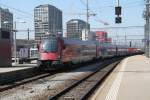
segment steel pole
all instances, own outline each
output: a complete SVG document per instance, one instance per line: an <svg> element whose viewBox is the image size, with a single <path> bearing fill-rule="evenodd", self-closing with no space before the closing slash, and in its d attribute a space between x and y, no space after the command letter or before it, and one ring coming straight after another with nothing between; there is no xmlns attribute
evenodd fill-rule
<svg viewBox="0 0 150 100"><path fill-rule="evenodd" d="M89 31L88 27L89 19L89 1L87 0L87 20L85 33L85 40L87 40Z"/></svg>
<svg viewBox="0 0 150 100"><path fill-rule="evenodd" d="M120 5L119 0L117 0L117 6L119 6Z"/></svg>
<svg viewBox="0 0 150 100"><path fill-rule="evenodd" d="M14 50L15 62L15 66L16 64L17 60L16 62L17 58L17 54L16 49L17 49L16 46L16 31L17 33L16 26L16 20L14 23Z"/></svg>
<svg viewBox="0 0 150 100"><path fill-rule="evenodd" d="M28 48L28 58L30 58L30 46L26 47ZM28 43L30 38L29 35L30 31L28 27L27 31L28 33Z"/></svg>
<svg viewBox="0 0 150 100"><path fill-rule="evenodd" d="M29 36L29 30L30 32L29 28L27 29L28 35L28 41L30 39Z"/></svg>
<svg viewBox="0 0 150 100"><path fill-rule="evenodd" d="M149 22L150 18L149 11L150 13L149 8L150 10L149 4L149 0L146 0L146 20L145 33L145 41L146 39L145 44L145 54L149 59L150 57L150 22L149 24L150 20Z"/></svg>
<svg viewBox="0 0 150 100"><path fill-rule="evenodd" d="M87 0L87 30L88 28L89 16L89 1Z"/></svg>
<svg viewBox="0 0 150 100"><path fill-rule="evenodd" d="M147 32L148 36L148 58L150 58L150 13L149 15L150 11L150 5L149 7L150 0L147 0L148 4L148 8L147 6L148 10L148 34Z"/></svg>

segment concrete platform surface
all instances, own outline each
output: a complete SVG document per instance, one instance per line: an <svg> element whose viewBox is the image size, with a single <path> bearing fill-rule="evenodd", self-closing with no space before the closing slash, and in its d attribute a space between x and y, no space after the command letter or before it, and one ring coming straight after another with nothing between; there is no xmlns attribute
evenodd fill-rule
<svg viewBox="0 0 150 100"><path fill-rule="evenodd" d="M28 66L24 64L25 65L18 65L14 67L15 66L9 67L0 67L0 85L6 84L11 82L15 82L17 80L21 80L28 77L33 76L36 72L37 74L37 67L34 65L28 65ZM22 67L25 66L27 67Z"/></svg>
<svg viewBox="0 0 150 100"><path fill-rule="evenodd" d="M37 63L27 64L29 63L21 64L16 64L12 63L12 66L15 67L32 67L37 66Z"/></svg>
<svg viewBox="0 0 150 100"><path fill-rule="evenodd" d="M20 70L29 69L37 66L37 64L16 64L18 65L13 64L13 66L9 67L0 67L0 73L4 73L14 71Z"/></svg>
<svg viewBox="0 0 150 100"><path fill-rule="evenodd" d="M4 73L14 71L27 69L32 67L6 67L4 68L0 68L0 73Z"/></svg>
<svg viewBox="0 0 150 100"><path fill-rule="evenodd" d="M114 70L111 74L105 81L92 98L91 100L150 100L150 59L149 59L142 55L139 55L135 56L129 57L123 60Z"/></svg>

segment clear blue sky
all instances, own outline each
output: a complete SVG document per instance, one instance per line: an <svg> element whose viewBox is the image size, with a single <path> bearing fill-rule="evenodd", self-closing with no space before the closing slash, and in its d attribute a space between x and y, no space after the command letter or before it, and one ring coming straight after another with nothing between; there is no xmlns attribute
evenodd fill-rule
<svg viewBox="0 0 150 100"><path fill-rule="evenodd" d="M4 8L9 8L12 13L14 14L14 20L22 20L28 22L25 24L18 23L17 25L17 29L20 30L25 30L29 27L30 29L34 30L33 17L33 12L35 7L41 4L48 4L53 5L62 10L63 12L63 27L66 28L66 22L71 19L74 18L79 18L85 20L86 20L86 17L83 15L70 15L68 14L73 12L76 13L86 13L86 8L85 6L86 0L0 0L0 6ZM145 22L142 16L144 8L144 0L120 0L120 4L122 7L122 17L123 23L118 25L117 26L114 22L115 16L114 11L114 7L116 4L116 0L89 0L90 4L89 3L90 9L90 11L95 13L98 15L95 17L90 17L90 21L91 27L98 28L104 27L121 26L144 25ZM18 32L17 37L19 38L23 38L27 37L27 34L25 33ZM108 26L104 26L100 21L103 21L109 23L109 25ZM34 35L32 31L30 36L33 38Z"/></svg>

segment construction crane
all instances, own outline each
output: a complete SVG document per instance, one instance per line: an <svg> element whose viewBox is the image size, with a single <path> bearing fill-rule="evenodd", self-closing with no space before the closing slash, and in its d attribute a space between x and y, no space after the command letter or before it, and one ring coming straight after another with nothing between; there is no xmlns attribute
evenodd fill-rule
<svg viewBox="0 0 150 100"><path fill-rule="evenodd" d="M99 19L95 19L95 21L101 23L105 25L109 25L110 24L104 21Z"/></svg>

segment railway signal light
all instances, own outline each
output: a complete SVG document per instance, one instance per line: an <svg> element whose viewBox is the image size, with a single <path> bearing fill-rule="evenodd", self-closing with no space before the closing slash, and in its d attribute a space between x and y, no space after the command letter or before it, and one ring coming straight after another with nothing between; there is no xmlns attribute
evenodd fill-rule
<svg viewBox="0 0 150 100"><path fill-rule="evenodd" d="M122 19L120 15L121 15L121 11L122 7L118 5L118 6L115 7L115 15L117 15L117 17L115 17L115 23L120 24L118 23L122 23Z"/></svg>
<svg viewBox="0 0 150 100"><path fill-rule="evenodd" d="M121 15L121 6L117 6L116 8L115 6L115 15Z"/></svg>
<svg viewBox="0 0 150 100"><path fill-rule="evenodd" d="M115 23L121 23L122 22L122 18L118 16L118 17L115 18Z"/></svg>

